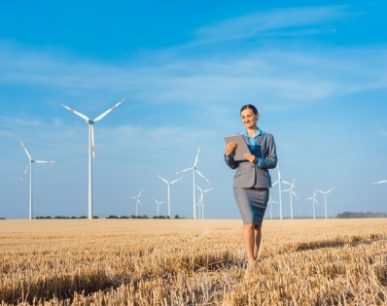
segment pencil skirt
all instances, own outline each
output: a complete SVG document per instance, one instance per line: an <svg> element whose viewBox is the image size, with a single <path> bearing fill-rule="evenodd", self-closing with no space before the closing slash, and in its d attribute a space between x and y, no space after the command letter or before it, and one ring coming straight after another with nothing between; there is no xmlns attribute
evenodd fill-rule
<svg viewBox="0 0 387 306"><path fill-rule="evenodd" d="M240 211L241 216L244 224L250 224L261 225L263 220L264 215L266 210L269 197L269 188L234 188L234 197Z"/></svg>

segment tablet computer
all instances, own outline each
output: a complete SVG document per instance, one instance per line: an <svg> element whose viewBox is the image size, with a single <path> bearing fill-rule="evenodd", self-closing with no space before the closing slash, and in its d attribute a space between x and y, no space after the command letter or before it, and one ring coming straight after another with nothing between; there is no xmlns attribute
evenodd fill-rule
<svg viewBox="0 0 387 306"><path fill-rule="evenodd" d="M233 142L237 144L237 147L235 151L233 156L235 161L247 160L244 158L244 154L246 153L250 153L250 151L245 140L245 139L242 134L238 134L238 135L225 136L224 139L226 144Z"/></svg>

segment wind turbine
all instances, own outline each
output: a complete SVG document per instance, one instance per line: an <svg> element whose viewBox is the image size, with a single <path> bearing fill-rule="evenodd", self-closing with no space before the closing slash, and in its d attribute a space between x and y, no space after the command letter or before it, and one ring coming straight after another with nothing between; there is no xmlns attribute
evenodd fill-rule
<svg viewBox="0 0 387 306"><path fill-rule="evenodd" d="M24 177L27 173L29 171L30 178L29 179L29 220L32 220L32 207L33 203L32 192L32 169L33 163L41 164L54 163L55 163L55 161L47 160L33 160L31 155L27 149L23 142L19 141L23 149L26 154L29 161L25 170L21 176L20 179L21 183L23 181Z"/></svg>
<svg viewBox="0 0 387 306"><path fill-rule="evenodd" d="M293 190L295 186L295 179L293 179L292 183L286 182L288 181L283 180L283 183L290 186L288 189L282 191L285 192L289 192L290 202L290 208L291 220L293 220L293 196L296 196L294 197L299 198L297 194Z"/></svg>
<svg viewBox="0 0 387 306"><path fill-rule="evenodd" d="M142 204L140 200L140 197L142 193L142 190L140 190L140 192L136 195L138 196L133 196L129 197L135 199L136 211L136 217L138 217L138 207L141 206L142 206Z"/></svg>
<svg viewBox="0 0 387 306"><path fill-rule="evenodd" d="M379 180L381 181L377 181L372 184L386 184L387 182L387 180Z"/></svg>
<svg viewBox="0 0 387 306"><path fill-rule="evenodd" d="M283 219L282 214L282 186L283 180L281 178L281 174L279 168L279 166L277 166L277 169L278 179L271 185L274 186L278 184L279 196L279 202L280 220L282 220Z"/></svg>
<svg viewBox="0 0 387 306"><path fill-rule="evenodd" d="M88 167L88 218L92 220L93 214L93 164L95 157L96 145L95 147L94 126L95 123L101 120L121 104L125 101L121 100L115 104L107 110L99 115L95 119L91 119L87 116L63 104L60 105L82 119L88 124L89 130L89 146Z"/></svg>
<svg viewBox="0 0 387 306"><path fill-rule="evenodd" d="M188 171L192 171L193 181L193 218L195 221L196 217L196 173L209 183L209 181L197 168L198 161L200 152L200 147L198 147L194 162L193 166L189 168L181 170L175 173L177 174L177 175Z"/></svg>
<svg viewBox="0 0 387 306"><path fill-rule="evenodd" d="M199 208L199 219L204 219L204 194L208 192L213 190L215 188L211 188L203 190L201 187L197 186L196 186L197 188L200 192L200 197L197 205Z"/></svg>
<svg viewBox="0 0 387 306"><path fill-rule="evenodd" d="M159 206L165 203L165 201L158 201L158 200L154 198L155 199L153 199L157 206L157 216L160 217L159 208Z"/></svg>
<svg viewBox="0 0 387 306"><path fill-rule="evenodd" d="M167 184L167 190L168 212L168 216L170 219L171 215L171 210L170 212L171 207L170 190L170 186L176 183L182 179L183 178L178 178L172 181L168 181L168 180L164 178L159 175L157 177L165 183Z"/></svg>
<svg viewBox="0 0 387 306"><path fill-rule="evenodd" d="M317 190L316 188L313 194L314 195L305 199L309 200L312 200L313 212L313 219L317 218L316 217L315 210L315 204L319 204L318 200L316 198Z"/></svg>
<svg viewBox="0 0 387 306"><path fill-rule="evenodd" d="M272 199L271 195L269 195L269 198L268 205L270 205L270 218L272 221L272 206L273 206L272 204L278 203Z"/></svg>
<svg viewBox="0 0 387 306"><path fill-rule="evenodd" d="M334 191L334 187L326 191L320 190L321 189L316 189L316 191L324 195L324 205L325 215L325 219L327 219L327 196L333 189Z"/></svg>

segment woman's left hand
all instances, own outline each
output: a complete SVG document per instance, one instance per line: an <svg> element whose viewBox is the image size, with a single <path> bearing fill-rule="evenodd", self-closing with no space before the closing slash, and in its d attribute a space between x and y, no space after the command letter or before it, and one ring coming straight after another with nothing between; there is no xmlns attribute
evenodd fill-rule
<svg viewBox="0 0 387 306"><path fill-rule="evenodd" d="M254 164L256 164L256 156L252 154L248 153L245 153L244 156L245 159Z"/></svg>

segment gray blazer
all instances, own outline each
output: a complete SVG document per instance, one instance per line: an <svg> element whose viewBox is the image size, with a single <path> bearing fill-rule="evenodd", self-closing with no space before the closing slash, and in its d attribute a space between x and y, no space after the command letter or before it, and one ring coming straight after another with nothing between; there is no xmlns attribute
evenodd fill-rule
<svg viewBox="0 0 387 306"><path fill-rule="evenodd" d="M276 168L277 161L276 148L273 135L263 132L261 134L255 137L255 141L258 148L255 153L258 163L257 165L251 163L247 161L235 161L232 156L224 156L226 164L232 169L237 169L234 178L233 187L238 188L267 188L271 187L271 178L268 169Z"/></svg>

